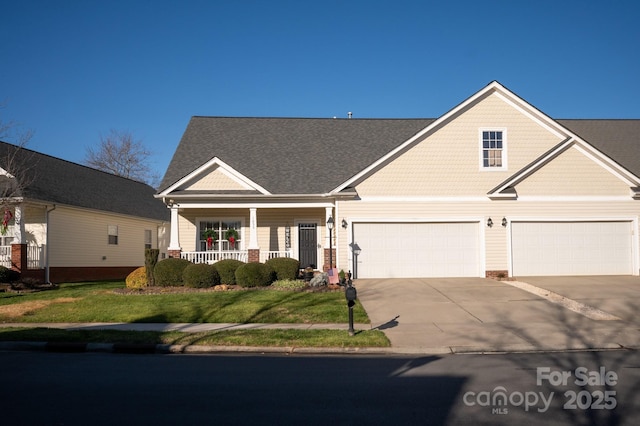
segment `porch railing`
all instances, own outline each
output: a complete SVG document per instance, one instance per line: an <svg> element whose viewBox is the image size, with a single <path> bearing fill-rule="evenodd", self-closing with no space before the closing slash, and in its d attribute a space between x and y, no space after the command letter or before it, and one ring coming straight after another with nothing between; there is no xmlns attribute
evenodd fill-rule
<svg viewBox="0 0 640 426"><path fill-rule="evenodd" d="M3 267L11 268L11 246L0 246L0 266L5 266Z"/></svg>
<svg viewBox="0 0 640 426"><path fill-rule="evenodd" d="M291 250L287 250L285 251L261 251L260 254L260 262L264 263L265 262L270 259L274 258L285 257L289 258L293 257L293 251Z"/></svg>
<svg viewBox="0 0 640 426"><path fill-rule="evenodd" d="M231 251L207 251L185 252L181 252L181 258L188 260L194 263L203 263L212 264L224 259L235 259L246 263L248 259L248 252L244 250L233 250Z"/></svg>
<svg viewBox="0 0 640 426"><path fill-rule="evenodd" d="M27 269L40 269L44 268L45 248L44 246L27 245Z"/></svg>
<svg viewBox="0 0 640 426"><path fill-rule="evenodd" d="M44 268L44 258L45 246L27 245L27 269L40 269ZM4 266L8 268L12 268L12 263L11 259L12 253L12 246L0 246L0 266Z"/></svg>

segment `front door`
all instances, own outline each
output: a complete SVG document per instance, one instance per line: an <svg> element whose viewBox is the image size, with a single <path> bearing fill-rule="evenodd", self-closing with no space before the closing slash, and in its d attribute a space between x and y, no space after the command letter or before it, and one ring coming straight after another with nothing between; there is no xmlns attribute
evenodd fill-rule
<svg viewBox="0 0 640 426"><path fill-rule="evenodd" d="M298 225L299 233L299 257L300 265L303 269L311 265L311 266L315 268L317 267L317 225L314 223L302 223Z"/></svg>

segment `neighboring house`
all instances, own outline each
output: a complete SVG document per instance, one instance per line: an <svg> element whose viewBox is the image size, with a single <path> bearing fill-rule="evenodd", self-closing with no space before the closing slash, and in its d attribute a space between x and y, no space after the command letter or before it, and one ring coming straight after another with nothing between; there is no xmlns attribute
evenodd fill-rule
<svg viewBox="0 0 640 426"><path fill-rule="evenodd" d="M10 218L6 232L0 239L0 264L20 271L22 275L50 282L58 282L123 278L136 267L144 266L144 248L166 248L164 226L168 225L169 213L165 205L153 197L155 190L148 185L5 143L0 141L0 165L1 187L4 191L4 202L0 216Z"/></svg>
<svg viewBox="0 0 640 426"><path fill-rule="evenodd" d="M172 209L169 256L179 256L199 262L213 262L230 256L246 261L263 261L272 256L293 256L305 266L312 264L327 269L330 257L338 269L352 270L358 278L559 275L639 274L640 120L554 120L495 81L437 119L320 119L192 117L156 195ZM233 247L225 240L227 228L235 228L240 235ZM207 247L206 230L215 230L213 245ZM330 218L336 226L329 232L327 224Z"/></svg>

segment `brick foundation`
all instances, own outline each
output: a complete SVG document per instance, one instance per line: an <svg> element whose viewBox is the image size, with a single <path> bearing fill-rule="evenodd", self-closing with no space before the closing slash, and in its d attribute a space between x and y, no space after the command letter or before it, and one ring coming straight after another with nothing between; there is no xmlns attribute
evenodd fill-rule
<svg viewBox="0 0 640 426"><path fill-rule="evenodd" d="M329 260L330 250L326 247L324 250L323 271L328 271L330 268L329 264ZM332 250L332 258L333 266L335 269L336 261L336 250L334 247Z"/></svg>
<svg viewBox="0 0 640 426"><path fill-rule="evenodd" d="M168 257L171 258L180 258L181 256L181 250L168 250L167 253Z"/></svg>
<svg viewBox="0 0 640 426"><path fill-rule="evenodd" d="M11 269L18 272L27 271L27 244L11 244Z"/></svg>
<svg viewBox="0 0 640 426"><path fill-rule="evenodd" d="M259 263L260 261L260 250L258 249L248 249L248 262L251 263Z"/></svg>

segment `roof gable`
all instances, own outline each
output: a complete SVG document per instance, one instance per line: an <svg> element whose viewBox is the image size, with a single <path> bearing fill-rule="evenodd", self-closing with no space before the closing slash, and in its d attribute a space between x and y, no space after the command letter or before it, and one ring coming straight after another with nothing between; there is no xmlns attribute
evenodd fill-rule
<svg viewBox="0 0 640 426"><path fill-rule="evenodd" d="M264 193L275 194L325 194L377 160L428 125L434 119L326 119L193 117L190 122L178 146L160 186L160 194L166 194L170 188L177 189L176 184L216 157L239 174L264 189Z"/></svg>
<svg viewBox="0 0 640 426"><path fill-rule="evenodd" d="M179 180L165 190L160 193L159 196L166 196L175 191L186 193L198 191L199 193L221 191L228 193L236 191L244 192L249 191L255 191L265 194L269 194L266 190L238 172L217 157L215 157L183 178Z"/></svg>
<svg viewBox="0 0 640 426"><path fill-rule="evenodd" d="M542 169L545 171L531 180L538 180L541 174L546 173L553 169L552 173L562 187L566 187L566 182L561 181L569 176L576 180L582 174L582 185L588 185L595 177L596 172L606 172L608 177L613 176L616 182L621 182L629 188L637 187L640 180L589 144L577 138L569 137L521 169L487 193L490 198L498 199L502 198L513 199L517 198L517 187ZM577 164L566 164L566 159L570 157L564 154L569 150L579 152L582 157L572 157ZM545 178L549 184L550 177ZM565 173L564 178L559 175ZM555 192L561 189L556 187ZM583 156L587 163L583 162ZM546 167L552 163L552 167ZM525 184L525 188L529 185Z"/></svg>

